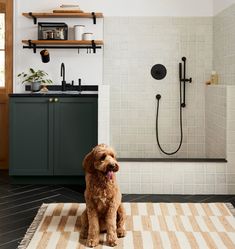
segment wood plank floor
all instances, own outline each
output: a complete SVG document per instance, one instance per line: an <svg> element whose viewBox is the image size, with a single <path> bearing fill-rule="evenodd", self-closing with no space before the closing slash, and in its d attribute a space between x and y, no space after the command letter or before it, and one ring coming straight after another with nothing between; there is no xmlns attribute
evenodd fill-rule
<svg viewBox="0 0 235 249"><path fill-rule="evenodd" d="M42 185L11 185L9 179L7 171L0 171L0 249L16 249L18 245L32 221L42 203L69 202L84 202L83 192L85 190L78 186L64 186L52 185L48 186ZM148 195L139 194L131 195L123 194L123 202L231 202L235 207L235 195Z"/></svg>

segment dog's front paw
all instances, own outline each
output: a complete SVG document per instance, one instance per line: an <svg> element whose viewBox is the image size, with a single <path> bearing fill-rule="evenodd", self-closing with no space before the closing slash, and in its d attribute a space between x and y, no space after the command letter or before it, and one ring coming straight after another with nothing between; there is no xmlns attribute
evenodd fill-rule
<svg viewBox="0 0 235 249"><path fill-rule="evenodd" d="M98 245L99 243L99 239L87 239L87 241L86 246L89 247L94 247Z"/></svg>
<svg viewBox="0 0 235 249"><path fill-rule="evenodd" d="M117 240L108 240L107 242L108 246L109 246L113 247L117 245Z"/></svg>
<svg viewBox="0 0 235 249"><path fill-rule="evenodd" d="M117 237L115 236L107 236L107 245L113 247L117 245Z"/></svg>
<svg viewBox="0 0 235 249"><path fill-rule="evenodd" d="M121 238L126 236L126 233L125 229L119 228L117 230L117 234L118 238Z"/></svg>

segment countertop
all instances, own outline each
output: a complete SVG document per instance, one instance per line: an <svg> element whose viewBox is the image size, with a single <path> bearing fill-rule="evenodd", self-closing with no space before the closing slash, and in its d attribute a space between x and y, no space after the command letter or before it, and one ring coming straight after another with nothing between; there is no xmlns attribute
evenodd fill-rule
<svg viewBox="0 0 235 249"><path fill-rule="evenodd" d="M72 91L60 92L62 91L50 91L45 93L41 92L31 92L15 93L9 94L9 97L35 97L33 98L42 97L78 97L98 97L98 91L82 91L81 93Z"/></svg>
<svg viewBox="0 0 235 249"><path fill-rule="evenodd" d="M81 86L81 92L78 91L78 86L70 86L68 90L66 91L61 91L61 85L51 85L47 86L47 87L49 91L47 92L33 92L29 91L31 90L30 86L27 85L25 88L25 92L19 93L13 93L9 94L9 97L98 97L98 86L96 85L85 85Z"/></svg>

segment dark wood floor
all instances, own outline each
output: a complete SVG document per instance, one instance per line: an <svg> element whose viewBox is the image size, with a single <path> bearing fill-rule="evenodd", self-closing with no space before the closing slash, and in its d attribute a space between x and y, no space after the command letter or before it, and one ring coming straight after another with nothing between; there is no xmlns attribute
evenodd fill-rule
<svg viewBox="0 0 235 249"><path fill-rule="evenodd" d="M32 221L42 203L69 202L84 202L83 189L78 186L63 186L53 185L49 186L39 185L11 185L9 179L7 171L0 171L0 249L16 249L18 244L21 240ZM172 195L143 195L139 194L131 195L123 194L123 202L231 202L235 207L235 196L227 195Z"/></svg>

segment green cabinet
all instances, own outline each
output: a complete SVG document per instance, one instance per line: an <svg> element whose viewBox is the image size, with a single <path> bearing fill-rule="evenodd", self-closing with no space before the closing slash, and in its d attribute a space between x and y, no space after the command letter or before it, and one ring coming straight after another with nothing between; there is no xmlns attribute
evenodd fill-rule
<svg viewBox="0 0 235 249"><path fill-rule="evenodd" d="M11 176L83 176L82 161L85 155L97 144L98 116L97 97L10 97L10 166L9 171Z"/></svg>

